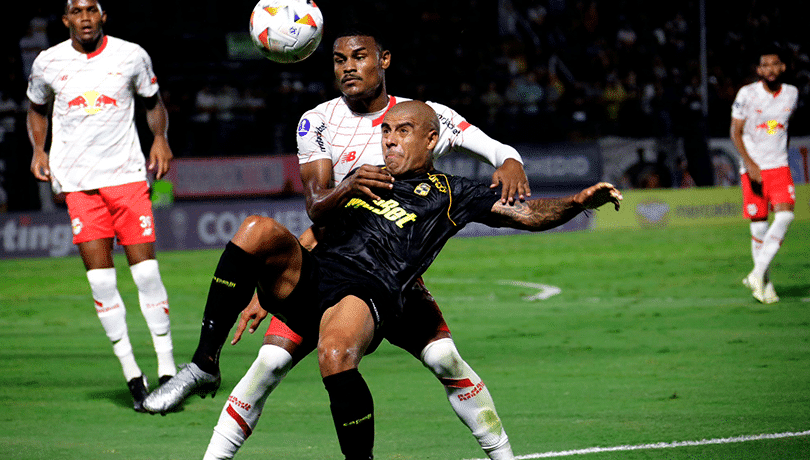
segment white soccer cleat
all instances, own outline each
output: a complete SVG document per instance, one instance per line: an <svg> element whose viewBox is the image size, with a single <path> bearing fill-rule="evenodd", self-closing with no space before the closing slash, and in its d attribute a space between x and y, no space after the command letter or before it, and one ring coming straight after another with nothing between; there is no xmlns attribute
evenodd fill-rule
<svg viewBox="0 0 810 460"><path fill-rule="evenodd" d="M742 282L745 286L749 287L752 291L752 296L757 300L762 303L770 303L765 300L765 292L764 294L765 283L763 278L755 276L753 273L749 273L746 278L744 278Z"/></svg>
<svg viewBox="0 0 810 460"><path fill-rule="evenodd" d="M204 372L193 362L184 367L172 378L147 396L143 403L143 408L150 413L159 413L164 414L176 408L191 394L198 394L203 399L208 393L215 395L221 383L220 374L214 375Z"/></svg>
<svg viewBox="0 0 810 460"><path fill-rule="evenodd" d="M765 285L763 292L763 302L767 304L771 304L779 302L780 299L776 293L772 282L768 281Z"/></svg>

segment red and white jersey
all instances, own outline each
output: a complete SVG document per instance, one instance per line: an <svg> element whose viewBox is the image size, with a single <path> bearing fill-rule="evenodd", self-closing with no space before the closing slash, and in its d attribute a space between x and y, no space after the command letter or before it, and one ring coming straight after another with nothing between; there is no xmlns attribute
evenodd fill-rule
<svg viewBox="0 0 810 460"><path fill-rule="evenodd" d="M389 96L389 103L387 107L375 113L363 114L352 112L343 99L339 97L321 104L303 114L297 127L297 140L299 165L322 159L332 160L334 184L338 184L352 170L364 164L379 165L384 164L381 141L381 126L385 113L396 104L411 99ZM440 123L440 134L438 143L433 152L434 158L438 158L452 151L462 152L487 159L495 168L501 166L506 159L512 158L522 163L522 159L515 149L492 139L453 110L441 104L430 102L426 102L436 112Z"/></svg>
<svg viewBox="0 0 810 460"><path fill-rule="evenodd" d="M26 95L35 104L43 105L53 101L52 143L49 155L49 164L53 181L53 187L56 192L89 190L146 180L146 165L134 122L134 96L151 97L157 93L158 88L150 57L139 45L105 35L100 48L93 53L85 54L74 49L69 39L40 53L34 62Z"/></svg>
<svg viewBox="0 0 810 460"><path fill-rule="evenodd" d="M781 89L773 95L765 87L763 82L759 81L742 87L739 91L732 106L732 118L745 121L742 138L745 147L753 161L762 169L772 169L788 165L788 153L787 149L788 135L788 122L797 105L798 91L795 86L783 83ZM741 173L746 170L741 166Z"/></svg>

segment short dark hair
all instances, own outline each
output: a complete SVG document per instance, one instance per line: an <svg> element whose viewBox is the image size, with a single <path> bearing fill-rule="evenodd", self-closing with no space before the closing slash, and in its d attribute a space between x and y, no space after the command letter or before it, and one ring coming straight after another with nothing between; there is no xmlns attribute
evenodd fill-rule
<svg viewBox="0 0 810 460"><path fill-rule="evenodd" d="M380 51L387 50L384 39L380 31L374 27L366 24L355 23L342 29L335 37L335 41L340 38L358 36L365 36L372 37L377 45Z"/></svg>
<svg viewBox="0 0 810 460"><path fill-rule="evenodd" d="M776 55L782 63L786 63L786 53L784 49L775 42L766 43L761 46L757 55L757 64L759 64L759 61L762 56L771 55Z"/></svg>
<svg viewBox="0 0 810 460"><path fill-rule="evenodd" d="M65 9L64 13L67 15L71 6L74 1L75 0L66 0L65 3ZM99 11L103 12L103 8L100 2L100 0L95 0L96 4L98 7Z"/></svg>

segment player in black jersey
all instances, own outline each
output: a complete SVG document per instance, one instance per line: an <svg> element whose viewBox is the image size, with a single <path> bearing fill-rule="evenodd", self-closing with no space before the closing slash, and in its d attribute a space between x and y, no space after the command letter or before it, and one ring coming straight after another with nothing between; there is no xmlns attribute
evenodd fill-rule
<svg viewBox="0 0 810 460"><path fill-rule="evenodd" d="M426 270L447 240L469 222L539 231L559 226L583 211L613 202L618 210L621 194L610 184L600 183L570 197L537 199L510 205L501 203L499 193L481 184L433 170L430 153L437 139L438 121L432 109L422 102L412 101L396 105L386 115L383 124L383 145L385 164L379 171L394 177L393 188L379 192L379 200L360 198L350 200L327 226L325 235L312 252L303 249L295 236L273 219L257 216L246 219L223 253L219 263L231 265L231 279L213 278L208 303L248 304L254 289L258 288L261 305L289 327L290 332L283 347L296 360L317 348L321 373L330 398L330 404L342 452L347 459L371 459L374 433L372 396L357 368L362 357L375 349L385 330L399 319L403 289Z"/></svg>

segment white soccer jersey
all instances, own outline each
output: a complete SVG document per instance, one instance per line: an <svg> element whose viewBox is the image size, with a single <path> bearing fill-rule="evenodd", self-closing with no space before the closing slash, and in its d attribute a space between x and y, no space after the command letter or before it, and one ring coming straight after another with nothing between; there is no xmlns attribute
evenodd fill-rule
<svg viewBox="0 0 810 460"><path fill-rule="evenodd" d="M66 192L95 189L146 180L146 166L134 123L134 95L150 97L156 94L158 87L149 56L139 45L105 35L99 50L89 54L81 53L74 49L69 39L40 53L34 62L26 96L35 104L43 105L53 101L52 144L48 155L54 190Z"/></svg>
<svg viewBox="0 0 810 460"><path fill-rule="evenodd" d="M783 83L781 89L775 94L770 93L760 81L742 87L739 91L732 106L732 117L741 120L745 120L742 137L743 142L752 160L762 169L773 169L779 167L788 166L788 154L787 150L788 134L788 122L797 105L798 91L795 86ZM740 172L745 171L743 164Z"/></svg>
<svg viewBox="0 0 810 460"><path fill-rule="evenodd" d="M381 142L381 126L385 113L398 102L408 101L411 99L389 96L389 103L386 108L378 112L367 114L352 113L341 96L326 102L303 114L297 127L297 140L299 163L303 164L322 159L330 159L333 165L334 184L339 183L352 170L364 164L380 165L384 163ZM441 126L438 144L433 152L434 158L438 158L452 151L462 152L487 159L493 166L500 167L507 158L512 158L522 163L520 156L515 149L492 139L453 110L441 104L430 102L426 102L437 113Z"/></svg>

